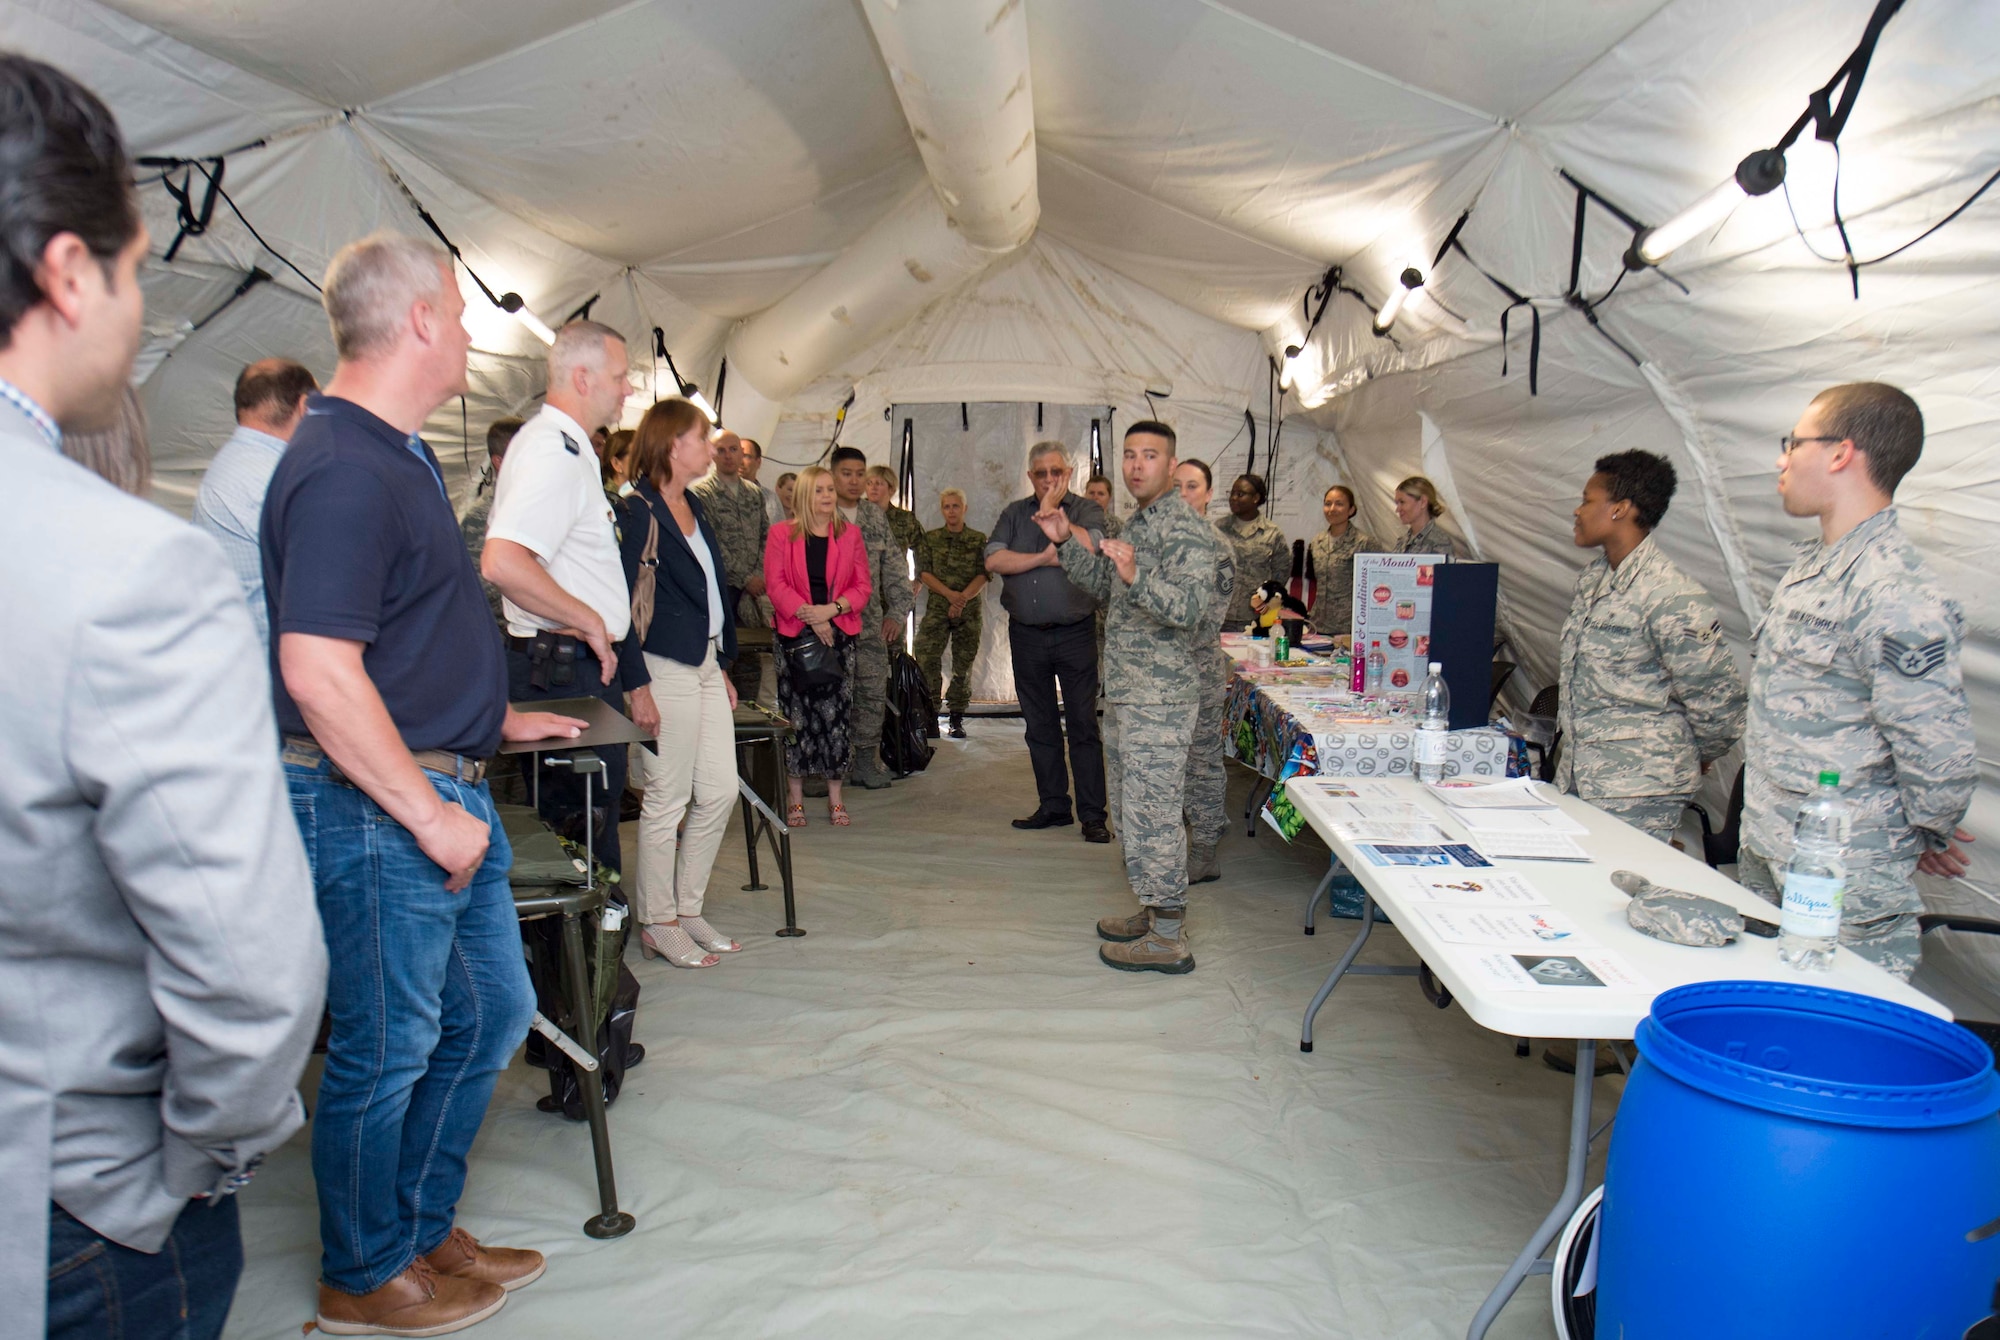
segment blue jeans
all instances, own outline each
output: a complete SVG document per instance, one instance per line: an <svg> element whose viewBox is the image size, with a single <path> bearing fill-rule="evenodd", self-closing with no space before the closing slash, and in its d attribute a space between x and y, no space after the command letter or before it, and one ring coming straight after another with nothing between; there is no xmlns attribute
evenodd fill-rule
<svg viewBox="0 0 2000 1340"><path fill-rule="evenodd" d="M535 1006L507 878L512 854L485 784L469 785L428 771L424 774L442 797L490 824L490 847L469 888L456 894L445 890L446 873L420 850L413 836L360 790L332 778L324 760L312 768L288 760L285 765L294 811L310 861L330 959L328 994L331 1030L312 1134L312 1157L320 1208L323 1280L333 1288L353 1294L371 1293L449 1235L466 1173L466 1156L482 1121L497 1078L525 1037Z"/></svg>
<svg viewBox="0 0 2000 1340"><path fill-rule="evenodd" d="M102 1237L58 1206L51 1203L46 1333L49 1340L212 1340L222 1332L243 1264L237 1203L232 1195L215 1202L191 1201L179 1216L163 1249L155 1254L138 1251Z"/></svg>

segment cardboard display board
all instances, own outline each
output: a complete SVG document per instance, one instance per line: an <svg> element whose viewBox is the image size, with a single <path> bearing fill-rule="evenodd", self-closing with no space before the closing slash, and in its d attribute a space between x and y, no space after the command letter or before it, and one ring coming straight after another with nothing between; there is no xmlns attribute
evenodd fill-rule
<svg viewBox="0 0 2000 1340"><path fill-rule="evenodd" d="M1370 654L1373 642L1380 642L1386 661L1384 688L1389 693L1409 693L1421 690L1430 657L1435 569L1447 560L1442 554L1355 554L1353 604L1354 615L1353 646L1360 655Z"/></svg>

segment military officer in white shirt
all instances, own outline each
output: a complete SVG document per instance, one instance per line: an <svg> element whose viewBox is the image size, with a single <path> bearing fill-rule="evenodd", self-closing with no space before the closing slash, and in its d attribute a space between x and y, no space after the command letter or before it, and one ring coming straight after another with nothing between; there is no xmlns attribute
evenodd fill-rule
<svg viewBox="0 0 2000 1340"><path fill-rule="evenodd" d="M519 702L595 696L624 711L618 647L630 628L630 599L619 551L613 506L602 487L599 460L591 444L591 433L618 420L628 391L628 351L623 337L606 325L579 319L562 327L548 353L548 387L543 407L515 435L497 483L480 564L482 575L502 593L507 635L510 701ZM615 871L620 865L616 818L625 780L627 751L621 746L599 751L607 770L595 809L597 858ZM543 816L565 834L581 839L582 786L572 773L544 773L539 790Z"/></svg>

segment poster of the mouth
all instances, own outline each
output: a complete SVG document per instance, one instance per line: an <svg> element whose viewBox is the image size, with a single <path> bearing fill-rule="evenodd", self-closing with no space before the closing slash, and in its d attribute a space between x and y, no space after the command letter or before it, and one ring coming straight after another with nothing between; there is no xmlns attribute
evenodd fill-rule
<svg viewBox="0 0 2000 1340"><path fill-rule="evenodd" d="M1430 653L1434 568L1445 561L1444 554L1356 554L1354 561L1354 648L1364 656L1379 642L1385 657L1384 690L1390 693L1414 693L1422 690Z"/></svg>

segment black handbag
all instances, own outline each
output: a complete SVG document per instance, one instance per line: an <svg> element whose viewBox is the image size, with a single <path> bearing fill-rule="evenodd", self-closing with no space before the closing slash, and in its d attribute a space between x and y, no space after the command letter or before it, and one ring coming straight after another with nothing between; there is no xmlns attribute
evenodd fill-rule
<svg viewBox="0 0 2000 1340"><path fill-rule="evenodd" d="M774 634L774 639L785 657L788 677L795 688L815 691L837 685L842 675L839 645L846 635L836 629L836 643L830 646L809 628L795 636Z"/></svg>

